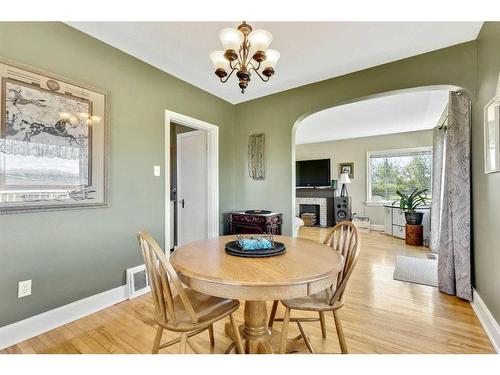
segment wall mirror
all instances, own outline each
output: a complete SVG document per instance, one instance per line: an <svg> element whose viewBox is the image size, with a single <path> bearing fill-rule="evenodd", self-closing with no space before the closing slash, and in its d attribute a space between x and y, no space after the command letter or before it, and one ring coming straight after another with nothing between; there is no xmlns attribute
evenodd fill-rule
<svg viewBox="0 0 500 375"><path fill-rule="evenodd" d="M484 149L485 173L492 173L500 171L500 106L495 97L486 106L484 110Z"/></svg>

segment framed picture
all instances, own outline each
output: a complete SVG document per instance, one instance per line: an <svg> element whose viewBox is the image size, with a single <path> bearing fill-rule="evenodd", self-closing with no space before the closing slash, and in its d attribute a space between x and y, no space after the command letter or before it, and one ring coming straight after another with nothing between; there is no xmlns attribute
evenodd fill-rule
<svg viewBox="0 0 500 375"><path fill-rule="evenodd" d="M108 128L107 94L101 90L26 66L0 59L0 213L6 213L88 207L101 207L107 205L108 142L107 138Z"/></svg>
<svg viewBox="0 0 500 375"><path fill-rule="evenodd" d="M496 97L488 103L484 109L484 149L485 173L492 173L500 171L500 105L496 101Z"/></svg>
<svg viewBox="0 0 500 375"><path fill-rule="evenodd" d="M339 166L339 176L342 174L346 173L348 174L350 179L353 179L354 177L354 163L352 162L348 162L344 163L340 163Z"/></svg>

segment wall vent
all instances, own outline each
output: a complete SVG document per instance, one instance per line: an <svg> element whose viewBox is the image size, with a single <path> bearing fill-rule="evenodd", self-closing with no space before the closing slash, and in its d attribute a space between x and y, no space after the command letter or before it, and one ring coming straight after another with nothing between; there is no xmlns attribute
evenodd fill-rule
<svg viewBox="0 0 500 375"><path fill-rule="evenodd" d="M131 299L146 293L150 291L150 287L148 275L144 265L139 266L127 269L127 282L129 293L129 299Z"/></svg>

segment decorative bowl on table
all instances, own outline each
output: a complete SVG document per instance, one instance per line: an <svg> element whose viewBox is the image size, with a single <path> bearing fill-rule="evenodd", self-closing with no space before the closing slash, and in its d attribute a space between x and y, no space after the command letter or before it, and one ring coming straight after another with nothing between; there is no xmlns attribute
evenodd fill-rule
<svg viewBox="0 0 500 375"><path fill-rule="evenodd" d="M265 235L245 237L241 235L237 235L236 241L231 241L225 244L225 252L231 255L243 257L268 257L282 254L287 250L284 244L280 242L274 241L273 235L269 234L265 234Z"/></svg>

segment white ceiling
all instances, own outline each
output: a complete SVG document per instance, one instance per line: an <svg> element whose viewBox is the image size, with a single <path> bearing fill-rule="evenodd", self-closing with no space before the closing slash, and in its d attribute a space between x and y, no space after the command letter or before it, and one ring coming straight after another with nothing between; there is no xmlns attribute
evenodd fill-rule
<svg viewBox="0 0 500 375"><path fill-rule="evenodd" d="M436 126L448 101L449 90L428 90L397 94L356 102L331 108L312 114L301 122L296 132L296 144L313 143L345 139L415 131L431 129Z"/></svg>
<svg viewBox="0 0 500 375"><path fill-rule="evenodd" d="M483 22L248 22L256 29L270 30L274 37L271 47L280 51L281 57L276 68L276 73L268 83L263 83L255 75L245 94L240 93L236 77L232 77L226 84L220 83L214 73L209 57L211 51L221 49L218 33L223 27L236 27L241 22L67 22L72 26L160 69L234 104L256 98L389 62L475 39Z"/></svg>

